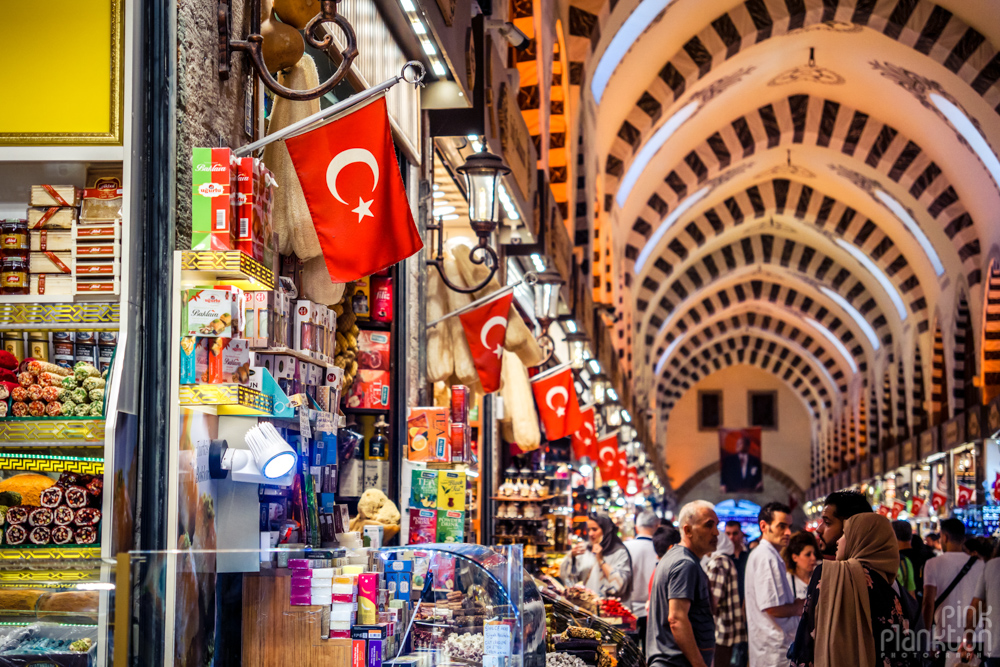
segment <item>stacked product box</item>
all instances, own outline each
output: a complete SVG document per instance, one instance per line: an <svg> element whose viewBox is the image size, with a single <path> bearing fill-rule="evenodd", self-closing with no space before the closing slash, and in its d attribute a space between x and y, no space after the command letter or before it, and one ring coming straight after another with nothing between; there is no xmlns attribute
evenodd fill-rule
<svg viewBox="0 0 1000 667"><path fill-rule="evenodd" d="M343 375L343 369L320 362L315 363L303 360L285 350L254 351L252 361L254 366L267 369L277 382L279 386L286 395L304 394L315 401L321 411L334 412L339 404Z"/></svg>
<svg viewBox="0 0 1000 667"><path fill-rule="evenodd" d="M70 185L32 185L30 207L27 211L27 240L28 276L23 293L42 295L115 294L120 291L122 190L120 174L94 169L87 177L87 188L80 190Z"/></svg>
<svg viewBox="0 0 1000 667"><path fill-rule="evenodd" d="M180 380L181 384L250 384L250 348L247 340L241 336L244 325L243 291L230 285L204 289L192 289L182 292Z"/></svg>
<svg viewBox="0 0 1000 667"><path fill-rule="evenodd" d="M460 543L464 541L466 500L466 473L462 471L416 469L412 471L411 490L409 501L409 527L408 544L437 543Z"/></svg>

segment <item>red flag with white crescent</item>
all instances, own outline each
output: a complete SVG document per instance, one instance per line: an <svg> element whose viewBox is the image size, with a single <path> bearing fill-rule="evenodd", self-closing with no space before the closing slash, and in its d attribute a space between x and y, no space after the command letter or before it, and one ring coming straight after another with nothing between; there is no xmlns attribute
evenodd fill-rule
<svg viewBox="0 0 1000 667"><path fill-rule="evenodd" d="M611 434L599 440L598 441L598 464L601 474L603 482L606 483L616 477L618 464L618 432L616 431Z"/></svg>
<svg viewBox="0 0 1000 667"><path fill-rule="evenodd" d="M935 512L940 512L941 508L943 508L947 501L947 495L934 490L931 500L931 504Z"/></svg>
<svg viewBox="0 0 1000 667"><path fill-rule="evenodd" d="M879 506L877 513L880 515L888 518L892 509L887 505L884 504Z"/></svg>
<svg viewBox="0 0 1000 667"><path fill-rule="evenodd" d="M578 461L586 457L593 463L597 461L597 436L595 426L594 406L591 406L581 411L583 423L582 427L572 435L571 441L573 456Z"/></svg>
<svg viewBox="0 0 1000 667"><path fill-rule="evenodd" d="M569 367L551 374L542 374L531 380L532 388L540 418L544 427L546 438L551 441L566 437L578 431L583 426L583 419L574 382L572 371Z"/></svg>
<svg viewBox="0 0 1000 667"><path fill-rule="evenodd" d="M386 100L382 97L357 111L309 132L286 140L286 144L302 189L331 279L336 283L344 283L359 279L386 268L418 252L423 244L414 222L401 177L391 136Z"/></svg>
<svg viewBox="0 0 1000 667"><path fill-rule="evenodd" d="M899 500L895 500L892 506L891 511L891 519L894 520L898 519L899 514L904 511L906 507L905 502Z"/></svg>
<svg viewBox="0 0 1000 667"><path fill-rule="evenodd" d="M923 508L926 499L921 496L914 496L911 501L911 515L918 516Z"/></svg>
<svg viewBox="0 0 1000 667"><path fill-rule="evenodd" d="M966 506L973 501L975 493L974 488L959 484L957 487L957 494L956 503L957 507L962 508Z"/></svg>
<svg viewBox="0 0 1000 667"><path fill-rule="evenodd" d="M636 494L641 491L641 487L639 483L637 466L629 465L627 468L626 484L625 488L627 493L632 494Z"/></svg>
<svg viewBox="0 0 1000 667"><path fill-rule="evenodd" d="M627 454L625 450L621 449L618 453L617 465L615 478L620 488L624 490L626 488L627 480L627 470L628 466L627 459Z"/></svg>
<svg viewBox="0 0 1000 667"><path fill-rule="evenodd" d="M503 349L508 319L508 314L513 297L512 291L499 298L495 299L459 316L470 348L476 369L485 393L492 393L500 388Z"/></svg>

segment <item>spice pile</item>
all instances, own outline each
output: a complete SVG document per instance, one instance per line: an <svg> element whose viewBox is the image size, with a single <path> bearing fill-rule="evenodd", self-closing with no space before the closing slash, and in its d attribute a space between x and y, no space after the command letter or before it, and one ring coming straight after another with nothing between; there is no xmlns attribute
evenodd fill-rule
<svg viewBox="0 0 1000 667"><path fill-rule="evenodd" d="M619 624L634 627L636 619L632 612L623 605L618 599L611 598L601 599L600 606L599 616L611 625Z"/></svg>
<svg viewBox="0 0 1000 667"><path fill-rule="evenodd" d="M51 363L35 360L26 360L17 376L18 385L9 391L12 402L10 413L16 417L100 417L104 415L104 402L107 371L103 374L89 362L77 362L71 370Z"/></svg>
<svg viewBox="0 0 1000 667"><path fill-rule="evenodd" d="M58 481L39 491L37 481L45 477L40 475L19 475L4 481L3 486L8 489L19 488L16 484L18 478L25 478L25 494L12 490L0 491L0 526L3 530L3 541L6 546L20 546L26 543L38 546L51 545L94 545L98 539L98 527L101 517L101 501L103 489L103 477L63 471ZM30 504L22 504L26 500Z"/></svg>

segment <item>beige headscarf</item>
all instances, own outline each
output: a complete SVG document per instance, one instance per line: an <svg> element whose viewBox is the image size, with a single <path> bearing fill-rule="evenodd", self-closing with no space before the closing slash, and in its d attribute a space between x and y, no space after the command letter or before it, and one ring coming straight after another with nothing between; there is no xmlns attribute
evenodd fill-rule
<svg viewBox="0 0 1000 667"><path fill-rule="evenodd" d="M838 555L838 561L824 561L815 624L814 667L841 667L847 663L855 667L877 667L869 597L868 579L862 563L892 582L900 563L897 543L890 521L885 517L873 513L858 514L845 522L843 552Z"/></svg>

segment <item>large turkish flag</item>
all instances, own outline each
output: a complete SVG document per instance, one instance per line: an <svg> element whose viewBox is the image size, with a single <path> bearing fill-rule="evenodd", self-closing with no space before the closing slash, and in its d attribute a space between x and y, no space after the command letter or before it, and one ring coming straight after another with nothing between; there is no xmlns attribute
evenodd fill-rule
<svg viewBox="0 0 1000 667"><path fill-rule="evenodd" d="M365 277L390 266L418 252L423 245L413 220L399 170L391 137L385 97L382 97L359 110L312 131L286 140L286 144L302 188L332 281L336 283L345 283Z"/></svg>
<svg viewBox="0 0 1000 667"><path fill-rule="evenodd" d="M533 393L538 407L538 411L548 440L557 440L573 434L583 426L583 417L580 411L578 398L571 369L567 367L552 374L541 374L531 381Z"/></svg>
<svg viewBox="0 0 1000 667"><path fill-rule="evenodd" d="M606 484L611 480L617 478L618 470L618 454L619 450L618 439L618 430L608 435L598 441L598 462L601 473L602 482Z"/></svg>
<svg viewBox="0 0 1000 667"><path fill-rule="evenodd" d="M491 393L499 389L502 365L503 344L505 339L509 311L513 298L513 291L459 316L470 348L476 369L485 393Z"/></svg>

